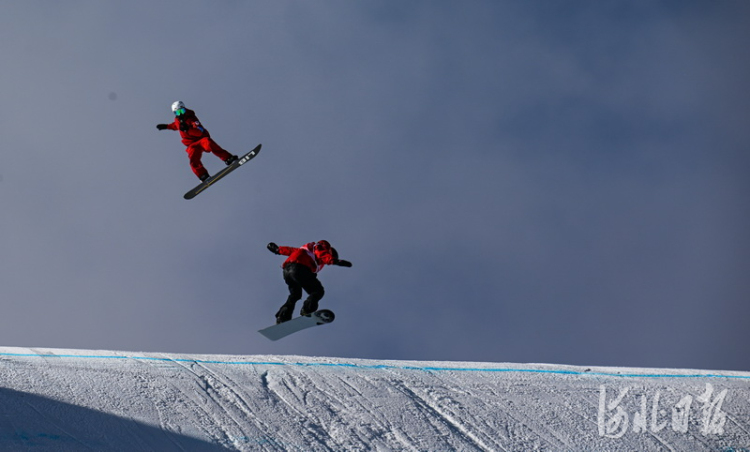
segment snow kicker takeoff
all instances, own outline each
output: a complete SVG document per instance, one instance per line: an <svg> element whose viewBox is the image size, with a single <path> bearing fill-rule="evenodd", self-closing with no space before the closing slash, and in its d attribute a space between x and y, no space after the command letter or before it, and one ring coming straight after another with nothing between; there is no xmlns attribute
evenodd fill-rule
<svg viewBox="0 0 750 452"><path fill-rule="evenodd" d="M352 267L351 262L339 259L337 251L325 240L308 243L299 248L280 246L272 242L266 246L273 254L289 256L282 265L283 271L283 277L289 289L289 295L285 303L279 310L276 315L277 324L291 320L296 303L302 298L303 290L308 294L300 312L300 316L308 316L318 311L318 303L324 295L324 289L317 276L325 265L334 265L344 267Z"/></svg>

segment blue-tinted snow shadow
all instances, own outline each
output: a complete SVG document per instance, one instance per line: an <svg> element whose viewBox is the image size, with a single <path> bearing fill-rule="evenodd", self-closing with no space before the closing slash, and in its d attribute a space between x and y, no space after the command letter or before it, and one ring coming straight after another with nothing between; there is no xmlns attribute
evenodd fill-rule
<svg viewBox="0 0 750 452"><path fill-rule="evenodd" d="M224 451L229 450L220 445L165 430L133 420L36 395L4 388L0 388L0 451L74 451L78 450L117 451Z"/></svg>

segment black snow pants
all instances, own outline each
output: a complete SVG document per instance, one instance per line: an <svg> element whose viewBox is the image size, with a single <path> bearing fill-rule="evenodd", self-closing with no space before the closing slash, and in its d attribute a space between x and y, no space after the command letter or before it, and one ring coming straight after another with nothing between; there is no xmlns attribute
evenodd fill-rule
<svg viewBox="0 0 750 452"><path fill-rule="evenodd" d="M284 280L288 286L289 294L287 301L279 310L276 315L278 323L291 320L296 303L302 298L303 290L307 292L308 296L303 305L301 313L309 314L317 310L319 301L323 298L325 291L316 274L305 265L294 263L289 263L283 270L283 274Z"/></svg>

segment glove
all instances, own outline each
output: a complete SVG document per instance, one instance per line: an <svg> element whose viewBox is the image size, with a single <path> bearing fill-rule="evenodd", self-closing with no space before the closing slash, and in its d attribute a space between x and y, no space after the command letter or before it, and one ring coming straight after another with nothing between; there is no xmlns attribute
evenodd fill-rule
<svg viewBox="0 0 750 452"><path fill-rule="evenodd" d="M164 130L168 128L168 125L166 124L157 124L156 127L159 130Z"/></svg>
<svg viewBox="0 0 750 452"><path fill-rule="evenodd" d="M267 245L268 250L275 254L280 254L279 251L279 246L276 244L272 242Z"/></svg>
<svg viewBox="0 0 750 452"><path fill-rule="evenodd" d="M186 123L188 122L181 121L180 124L179 129L182 131L188 131L190 128L190 124Z"/></svg>
<svg viewBox="0 0 750 452"><path fill-rule="evenodd" d="M348 261L344 260L337 260L335 264L335 265L345 267L352 267L352 263Z"/></svg>

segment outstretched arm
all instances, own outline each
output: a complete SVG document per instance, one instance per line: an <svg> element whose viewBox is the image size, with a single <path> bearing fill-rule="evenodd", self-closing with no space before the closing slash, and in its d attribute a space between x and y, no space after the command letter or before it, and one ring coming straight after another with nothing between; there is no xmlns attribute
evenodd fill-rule
<svg viewBox="0 0 750 452"><path fill-rule="evenodd" d="M288 256L292 254L297 248L284 246L279 246L273 242L270 242L267 246L268 250L275 254L280 255L284 255Z"/></svg>
<svg viewBox="0 0 750 452"><path fill-rule="evenodd" d="M170 124L157 124L156 127L159 130L163 130L168 129L173 130L177 130L177 126L173 123L168 123Z"/></svg>

